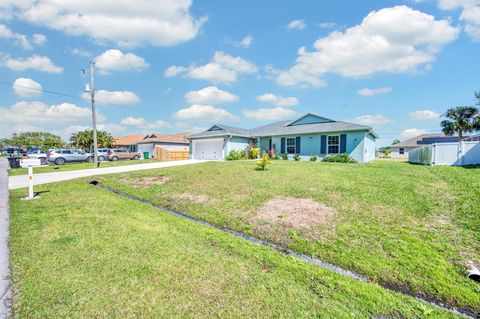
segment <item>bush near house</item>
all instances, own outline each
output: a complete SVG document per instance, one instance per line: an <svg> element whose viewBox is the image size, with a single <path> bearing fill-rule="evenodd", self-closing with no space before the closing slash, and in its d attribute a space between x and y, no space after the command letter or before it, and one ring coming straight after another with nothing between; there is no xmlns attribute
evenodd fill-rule
<svg viewBox="0 0 480 319"><path fill-rule="evenodd" d="M282 154L281 156L283 160L289 160L288 155L289 154L284 153L286 154Z"/></svg>
<svg viewBox="0 0 480 319"><path fill-rule="evenodd" d="M231 150L225 159L230 161L235 160L244 160L248 159L247 151L245 150L240 151L236 150Z"/></svg>
<svg viewBox="0 0 480 319"><path fill-rule="evenodd" d="M349 154L345 153L341 153L343 154L328 155L322 158L322 162L328 162L347 163L357 163L357 161L350 157Z"/></svg>
<svg viewBox="0 0 480 319"><path fill-rule="evenodd" d="M300 155L299 154L295 154L294 156L294 160L296 161L300 161L301 159Z"/></svg>
<svg viewBox="0 0 480 319"><path fill-rule="evenodd" d="M310 158L310 161L314 162L317 161L317 156L313 154L312 154Z"/></svg>
<svg viewBox="0 0 480 319"><path fill-rule="evenodd" d="M248 146L246 150L249 159L258 159L258 157L260 153L260 148L255 148L257 147Z"/></svg>

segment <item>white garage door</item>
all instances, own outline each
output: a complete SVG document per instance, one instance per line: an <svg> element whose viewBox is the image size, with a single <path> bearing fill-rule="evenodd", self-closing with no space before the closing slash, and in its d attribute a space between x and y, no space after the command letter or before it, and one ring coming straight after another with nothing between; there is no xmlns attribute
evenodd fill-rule
<svg viewBox="0 0 480 319"><path fill-rule="evenodd" d="M199 140L193 141L193 145L194 159L201 159L218 160L223 159L223 146L224 142L223 139L210 139L208 140Z"/></svg>

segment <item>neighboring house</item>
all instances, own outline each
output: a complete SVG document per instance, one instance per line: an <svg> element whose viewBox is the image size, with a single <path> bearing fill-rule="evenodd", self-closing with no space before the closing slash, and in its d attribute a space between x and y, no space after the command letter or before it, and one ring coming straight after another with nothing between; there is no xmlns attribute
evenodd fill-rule
<svg viewBox="0 0 480 319"><path fill-rule="evenodd" d="M277 122L252 129L244 129L218 124L214 125L206 131L189 136L191 157L195 159L224 159L231 150L243 150L249 145L255 145L265 152L272 150L280 154L298 154L307 160L313 154L321 157L331 154L348 153L351 157L360 162L367 162L375 158L375 143L377 136L370 127L341 121L336 121L309 113L297 119Z"/></svg>
<svg viewBox="0 0 480 319"><path fill-rule="evenodd" d="M458 142L458 136L446 136L443 134L423 134L391 146L391 152L390 156L393 158L408 158L408 152L423 146L430 145L436 143L443 143Z"/></svg>
<svg viewBox="0 0 480 319"><path fill-rule="evenodd" d="M114 137L114 141L115 147L120 148L125 148L129 150L131 152L137 152L137 143L144 138L144 135L140 134L133 134L129 135L116 137Z"/></svg>
<svg viewBox="0 0 480 319"><path fill-rule="evenodd" d="M142 154L148 152L150 157L154 156L155 147L160 147L166 150L175 151L188 151L189 147L189 142L187 138L192 133L182 132L184 133L170 134L151 134L144 136L144 138L137 142L138 147L137 151Z"/></svg>

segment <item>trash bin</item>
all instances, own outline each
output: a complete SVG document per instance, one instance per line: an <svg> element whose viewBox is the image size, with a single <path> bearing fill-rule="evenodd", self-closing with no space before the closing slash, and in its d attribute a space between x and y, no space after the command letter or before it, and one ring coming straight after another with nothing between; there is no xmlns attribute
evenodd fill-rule
<svg viewBox="0 0 480 319"><path fill-rule="evenodd" d="M144 152L143 155L144 155L144 159L149 159L149 152Z"/></svg>
<svg viewBox="0 0 480 319"><path fill-rule="evenodd" d="M14 169L15 168L20 168L20 158L18 157L9 157L8 159L10 167L10 168Z"/></svg>

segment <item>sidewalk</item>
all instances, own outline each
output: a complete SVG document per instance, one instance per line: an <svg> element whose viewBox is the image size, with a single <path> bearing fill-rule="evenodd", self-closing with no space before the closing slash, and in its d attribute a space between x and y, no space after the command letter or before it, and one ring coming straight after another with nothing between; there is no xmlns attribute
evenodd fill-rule
<svg viewBox="0 0 480 319"><path fill-rule="evenodd" d="M176 166L179 166L207 162L204 160L182 160L180 161L176 161L152 163L110 167L79 170L71 171L46 173L40 174L35 174L35 168L34 171L34 184L36 185L56 182L69 180L77 178L99 175L116 173L129 172L133 171L153 169ZM17 176L10 176L8 180L8 189L14 189L28 187L28 180L27 175L21 175Z"/></svg>

